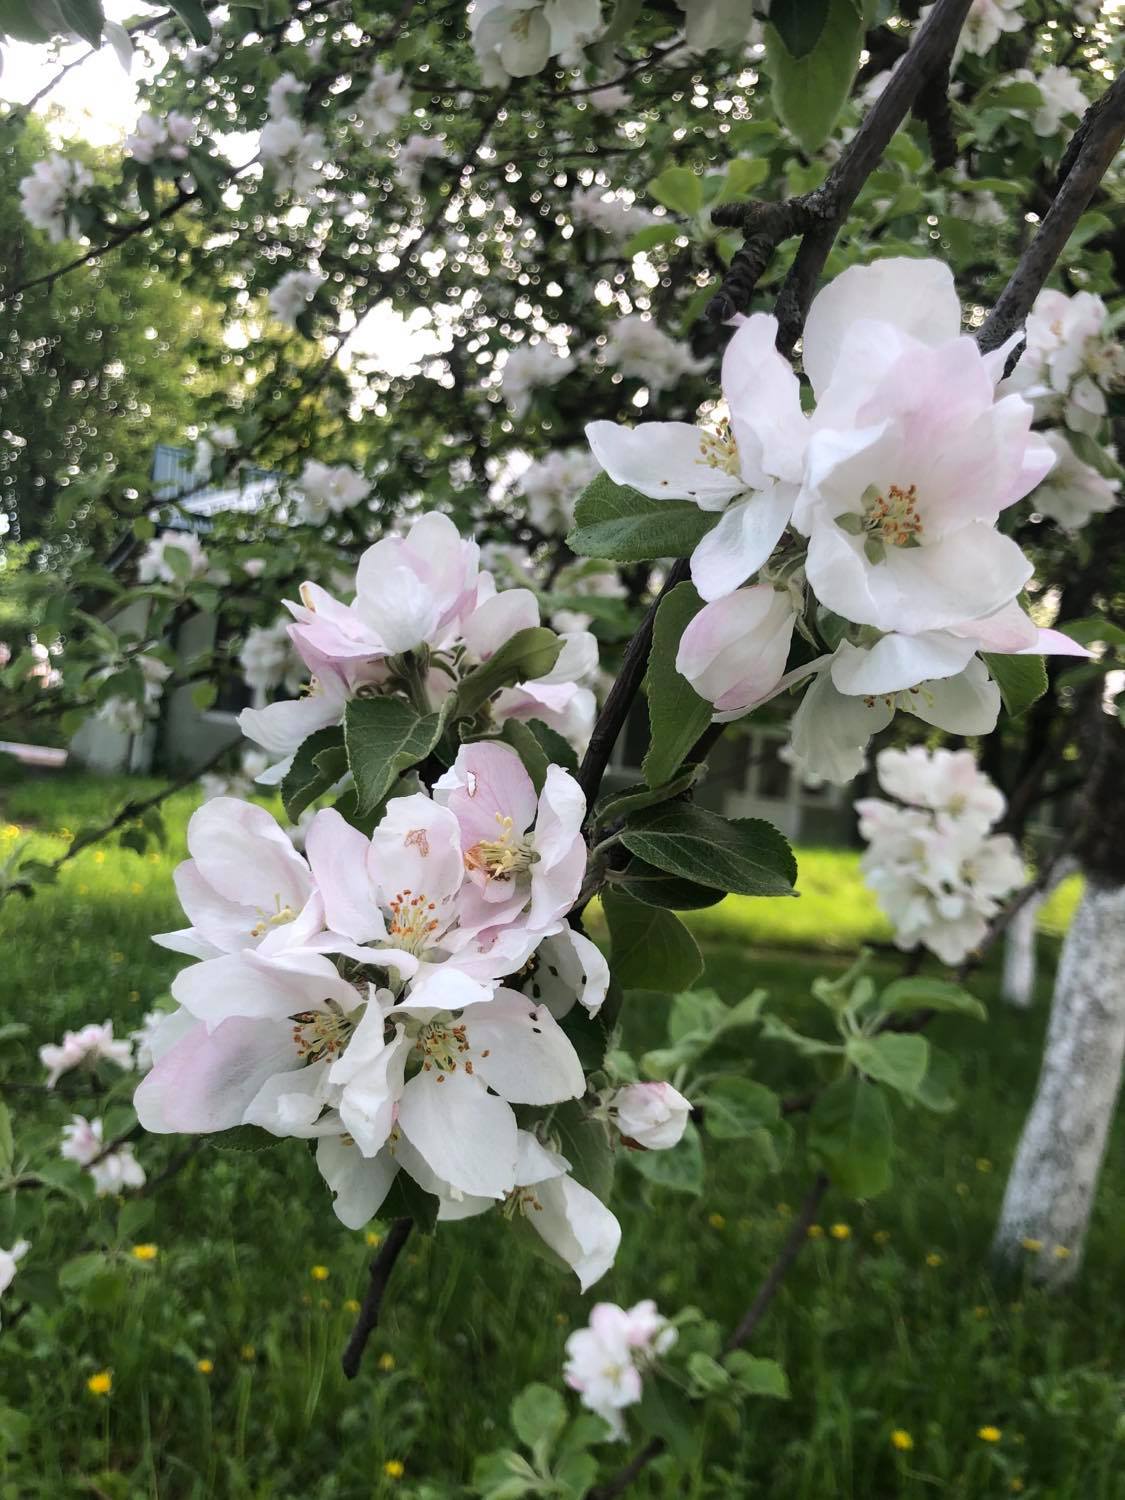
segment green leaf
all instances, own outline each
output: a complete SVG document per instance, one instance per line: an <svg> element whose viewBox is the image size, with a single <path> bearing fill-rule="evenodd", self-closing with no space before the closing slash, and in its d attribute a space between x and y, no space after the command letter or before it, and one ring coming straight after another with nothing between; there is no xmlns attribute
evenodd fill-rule
<svg viewBox="0 0 1125 1500"><path fill-rule="evenodd" d="M522 1455L512 1450L500 1450L475 1459L472 1473L472 1489L486 1500L521 1500L525 1496L542 1492L541 1483L533 1468Z"/></svg>
<svg viewBox="0 0 1125 1500"><path fill-rule="evenodd" d="M922 976L894 980L879 995L876 1006L878 1011L885 1014L911 1012L922 1009L963 1014L981 1020L987 1020L987 1012L982 1003L957 984L942 979Z"/></svg>
<svg viewBox="0 0 1125 1500"><path fill-rule="evenodd" d="M795 859L786 840L770 823L755 819L728 820L698 807L679 803L641 812L632 818L620 836L628 851L667 873L709 887L745 895L772 896L791 895L797 872Z"/></svg>
<svg viewBox="0 0 1125 1500"><path fill-rule="evenodd" d="M632 489L616 484L603 473L589 485L575 506L575 527L566 542L577 555L605 558L621 562L635 562L687 556L718 521L718 512L704 512L688 500L651 500Z"/></svg>
<svg viewBox="0 0 1125 1500"><path fill-rule="evenodd" d="M768 159L760 158L738 158L729 163L719 192L711 206L712 208L747 196L767 179L770 169Z"/></svg>
<svg viewBox="0 0 1125 1500"><path fill-rule="evenodd" d="M955 1058L930 1043L927 1072L914 1096L922 1106L936 1113L947 1113L957 1106L959 1091L959 1067Z"/></svg>
<svg viewBox="0 0 1125 1500"><path fill-rule="evenodd" d="M578 758L573 746L560 734L539 719L531 719L524 722L527 728L535 735L551 764L555 764L573 773L578 770Z"/></svg>
<svg viewBox="0 0 1125 1500"><path fill-rule="evenodd" d="M194 684L191 690L192 703L199 712L204 712L212 707L218 695L218 684L213 681L202 681Z"/></svg>
<svg viewBox="0 0 1125 1500"><path fill-rule="evenodd" d="M110 1269L111 1261L104 1252L89 1252L77 1256L66 1262L60 1269L58 1275L58 1283L61 1290L79 1292L85 1289L96 1279Z"/></svg>
<svg viewBox="0 0 1125 1500"><path fill-rule="evenodd" d="M649 225L640 230L629 239L623 247L622 253L627 256L643 253L673 240L682 233L682 228L677 222L670 220L663 223Z"/></svg>
<svg viewBox="0 0 1125 1500"><path fill-rule="evenodd" d="M1065 438L1078 459L1092 468L1107 479L1120 481L1125 478L1125 469L1117 462L1106 448L1089 434L1065 430Z"/></svg>
<svg viewBox="0 0 1125 1500"><path fill-rule="evenodd" d="M615 979L625 989L654 989L674 993L688 988L702 971L703 961L695 938L672 912L638 902L620 891L609 888L602 893L602 902L612 940L612 968Z"/></svg>
<svg viewBox="0 0 1125 1500"><path fill-rule="evenodd" d="M725 1389L730 1386L731 1378L729 1371L711 1356L701 1350L695 1350L688 1357L686 1367L693 1389L692 1393L702 1398Z"/></svg>
<svg viewBox="0 0 1125 1500"><path fill-rule="evenodd" d="M628 1159L650 1183L677 1192L698 1196L702 1193L704 1182L704 1163L699 1132L690 1120L679 1143L669 1150L628 1152Z"/></svg>
<svg viewBox="0 0 1125 1500"><path fill-rule="evenodd" d="M503 722L500 738L516 751L531 780L537 794L542 791L548 767L548 757L535 734L520 720L510 719Z"/></svg>
<svg viewBox="0 0 1125 1500"><path fill-rule="evenodd" d="M981 653L990 674L999 690L1007 711L1013 718L1022 715L1026 709L1047 691L1047 676L1042 656Z"/></svg>
<svg viewBox="0 0 1125 1500"><path fill-rule="evenodd" d="M551 1116L550 1127L558 1142L558 1150L569 1161L571 1176L601 1199L607 1200L611 1192L614 1172L614 1156L607 1129L601 1121L589 1119L578 1100L570 1100L555 1108Z"/></svg>
<svg viewBox="0 0 1125 1500"><path fill-rule="evenodd" d="M773 82L772 98L778 114L808 154L814 154L828 138L851 91L865 34L862 18L852 0L827 0L825 20L813 46L801 56L792 55L775 23L766 25L767 66ZM803 5L806 0L793 0L793 5Z"/></svg>
<svg viewBox="0 0 1125 1500"><path fill-rule="evenodd" d="M724 899L725 893L668 874L643 861L634 858L622 873L614 875L613 885L646 904L677 910L694 910L712 906Z"/></svg>
<svg viewBox="0 0 1125 1500"><path fill-rule="evenodd" d="M10 1174L14 1159L14 1140L9 1110L0 1100L0 1173L6 1176Z"/></svg>
<svg viewBox="0 0 1125 1500"><path fill-rule="evenodd" d="M348 762L355 782L359 814L379 805L401 773L425 758L433 750L441 732L444 717L438 713L422 715L404 699L392 697L355 698L345 706L344 739Z"/></svg>
<svg viewBox="0 0 1125 1500"><path fill-rule="evenodd" d="M554 666L562 648L562 638L547 627L537 626L519 630L485 662L462 678L455 691L449 717L473 717L493 695L503 688L519 682L535 680L548 674ZM373 702L390 700L367 700Z"/></svg>
<svg viewBox="0 0 1125 1500"><path fill-rule="evenodd" d="M331 726L315 732L304 740L294 756L292 765L281 783L281 797L288 817L295 824L304 810L313 800L328 790L346 769L342 731L337 727ZM336 752L340 771L334 776L329 776L321 765L317 765L317 757L329 751Z"/></svg>
<svg viewBox="0 0 1125 1500"><path fill-rule="evenodd" d="M703 184L701 179L691 168L674 166L666 169L647 184L647 191L656 201L675 212L689 217L698 213L703 206Z"/></svg>
<svg viewBox="0 0 1125 1500"><path fill-rule="evenodd" d="M829 7L828 0L774 0L769 12L770 20L790 56L795 59L802 58L812 51L823 33L828 16Z"/></svg>
<svg viewBox="0 0 1125 1500"><path fill-rule="evenodd" d="M68 29L74 31L92 48L100 48L105 19L102 5L99 0L56 0L57 11Z"/></svg>
<svg viewBox="0 0 1125 1500"><path fill-rule="evenodd" d="M780 1105L777 1095L764 1086L749 1079L731 1076L717 1078L695 1102L702 1106L704 1127L708 1134L718 1139L744 1139L757 1130L772 1125L780 1119Z"/></svg>
<svg viewBox="0 0 1125 1500"><path fill-rule="evenodd" d="M681 1464L688 1468L696 1462L698 1450L698 1435L701 1427L698 1409L679 1388L666 1379L655 1376L644 1380L641 1402L632 1409L639 1424L645 1432L665 1443ZM655 1153L655 1155L667 1155L671 1153Z"/></svg>
<svg viewBox="0 0 1125 1500"><path fill-rule="evenodd" d="M533 1452L537 1463L545 1465L555 1443L567 1422L566 1404L558 1391L544 1384L532 1383L515 1397L511 1406L511 1421L514 1432L521 1443Z"/></svg>
<svg viewBox="0 0 1125 1500"><path fill-rule="evenodd" d="M779 1363L773 1359L756 1357L742 1350L734 1350L725 1357L724 1363L732 1378L747 1394L767 1398L787 1400L791 1396L787 1375Z"/></svg>
<svg viewBox="0 0 1125 1500"><path fill-rule="evenodd" d="M595 821L599 824L610 823L648 807L657 805L680 795L691 787L700 776L700 768L692 767L670 781L651 787L636 783L600 800L595 809Z"/></svg>
<svg viewBox="0 0 1125 1500"><path fill-rule="evenodd" d="M1089 617L1079 620L1066 622L1061 628L1062 632L1081 645L1089 646L1096 642L1100 642L1117 647L1125 645L1125 628L1097 617Z"/></svg>
<svg viewBox="0 0 1125 1500"><path fill-rule="evenodd" d="M808 1139L809 1148L819 1157L835 1185L850 1196L863 1200L878 1195L890 1185L892 1134L890 1111L883 1091L852 1074L833 1083L818 1096L810 1115Z"/></svg>
<svg viewBox="0 0 1125 1500"><path fill-rule="evenodd" d="M650 743L642 761L642 770L649 787L655 787L670 780L710 723L714 711L675 667L676 655L685 629L702 607L702 601L693 585L685 581L674 588L660 601L654 625L652 648L646 678L650 726Z"/></svg>
<svg viewBox="0 0 1125 1500"><path fill-rule="evenodd" d="M196 45L204 46L211 40L213 29L201 0L169 0L170 7L186 25Z"/></svg>
<svg viewBox="0 0 1125 1500"><path fill-rule="evenodd" d="M886 1032L869 1038L853 1037L846 1044L846 1054L855 1067L868 1078L884 1083L908 1097L916 1094L926 1074L928 1063L928 1044L925 1038L917 1034Z"/></svg>
<svg viewBox="0 0 1125 1500"><path fill-rule="evenodd" d="M775 1041L792 1048L798 1055L807 1057L838 1054L844 1050L839 1044L831 1043L799 1033L777 1017L767 1014L762 1019L762 1036L764 1040Z"/></svg>

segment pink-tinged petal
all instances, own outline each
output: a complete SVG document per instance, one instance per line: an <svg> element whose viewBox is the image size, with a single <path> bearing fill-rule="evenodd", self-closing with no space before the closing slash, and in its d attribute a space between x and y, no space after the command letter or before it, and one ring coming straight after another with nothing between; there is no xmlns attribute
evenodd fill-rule
<svg viewBox="0 0 1125 1500"><path fill-rule="evenodd" d="M676 667L702 697L722 711L745 708L767 696L783 675L796 618L787 596L765 585L742 589L704 606L685 629L678 649Z"/></svg>
<svg viewBox="0 0 1125 1500"><path fill-rule="evenodd" d="M731 427L736 440L739 464L745 484L756 489L765 489L775 478L799 483L810 426L801 410L799 382L788 361L776 350L777 322L771 315L753 314L737 329L724 354L721 383L730 413Z"/></svg>
<svg viewBox="0 0 1125 1500"><path fill-rule="evenodd" d="M284 1072L279 1071L266 1080L249 1104L243 1116L243 1124L257 1126L276 1136L308 1139L339 1132L339 1122L333 1113L325 1111L328 1063L323 1060Z"/></svg>
<svg viewBox="0 0 1125 1500"><path fill-rule="evenodd" d="M890 634L883 637L870 648L862 649L843 641L833 659L830 671L833 683L841 693L860 696L885 694L911 688L931 679L950 677L962 671L975 653L976 643L945 632L932 631L913 636Z"/></svg>
<svg viewBox="0 0 1125 1500"><path fill-rule="evenodd" d="M1020 648L1013 654L1046 655L1061 655L1088 658L1093 654L1088 648L1073 640L1064 633L1053 629L1040 629L1037 633L1037 638L1034 644Z"/></svg>
<svg viewBox="0 0 1125 1500"><path fill-rule="evenodd" d="M621 1228L615 1217L595 1195L567 1175L536 1185L536 1198L540 1208L529 1211L528 1220L546 1244L574 1270L583 1292L601 1278L613 1263L621 1240Z"/></svg>
<svg viewBox="0 0 1125 1500"><path fill-rule="evenodd" d="M949 627L950 633L973 641L976 650L1000 653L1015 653L1034 646L1040 634L1037 628L1015 599L989 616Z"/></svg>
<svg viewBox="0 0 1125 1500"><path fill-rule="evenodd" d="M238 1017L227 1020L210 1032L199 1022L157 1060L134 1094L134 1103L141 1126L152 1133L212 1133L241 1125L246 1108L271 1076L291 1068L296 1056L289 1025Z"/></svg>
<svg viewBox="0 0 1125 1500"><path fill-rule="evenodd" d="M504 1099L513 1104L549 1104L581 1096L586 1088L583 1070L572 1044L545 1006L538 1006L514 990L499 989L489 1004L478 1006L463 1020L473 1060L474 1071Z"/></svg>
<svg viewBox="0 0 1125 1500"><path fill-rule="evenodd" d="M217 797L204 804L191 816L186 839L197 872L220 896L237 905L261 909L267 914L283 906L299 912L311 894L312 883L307 864L270 813L256 804L229 797Z"/></svg>
<svg viewBox="0 0 1125 1500"><path fill-rule="evenodd" d="M577 899L585 874L587 862L587 847L580 834L575 836L565 853L548 865L543 861L532 867L531 886L531 899L525 919L530 928L542 931L552 926L568 913Z"/></svg>
<svg viewBox="0 0 1125 1500"><path fill-rule="evenodd" d="M586 811L586 798L577 780L563 768L549 764L539 802L535 830L535 845L542 863L552 865L571 854L576 842L580 837L582 824Z"/></svg>
<svg viewBox="0 0 1125 1500"><path fill-rule="evenodd" d="M394 1123L397 1104L404 1088L404 1071L412 1046L402 1027L396 1027L394 1038L388 1045L376 1046L382 1037L370 1040L362 1034L366 1025L369 1032L382 1031L383 1013L375 1006L364 1018L343 1055L332 1067L331 1082L342 1087L338 1108L341 1122L365 1156L374 1156L386 1143ZM350 1055L358 1044L365 1062L363 1066L351 1062ZM348 1077L338 1076L344 1063L349 1065Z"/></svg>
<svg viewBox="0 0 1125 1500"><path fill-rule="evenodd" d="M779 483L761 491L727 510L713 529L697 545L691 557L691 579L704 601L712 601L732 592L759 570L769 558L791 519L796 491L795 486Z"/></svg>
<svg viewBox="0 0 1125 1500"><path fill-rule="evenodd" d="M741 474L732 475L705 462L702 428L682 422L648 422L631 429L609 421L596 421L586 426L586 435L595 458L616 483L629 486L651 499L689 499L705 511L718 511L747 487Z"/></svg>
<svg viewBox="0 0 1125 1500"><path fill-rule="evenodd" d="M354 1144L349 1144L340 1136L322 1138L318 1144L316 1156L318 1170L335 1197L334 1208L336 1215L345 1226L351 1229L361 1229L376 1215L391 1187L398 1165L388 1151L373 1159L364 1158Z"/></svg>
<svg viewBox="0 0 1125 1500"><path fill-rule="evenodd" d="M448 795L446 805L457 819L462 849L467 850L484 841L494 841L502 836L506 826L516 838L530 828L536 817L537 798L532 781L515 749L497 742L481 741L461 747L452 769L458 784Z"/></svg>
<svg viewBox="0 0 1125 1500"><path fill-rule="evenodd" d="M444 920L446 905L456 894L465 878L459 824L451 811L434 803L428 796L419 793L410 796L394 798L389 802L386 813L372 835L368 857L368 870L386 902L404 890L435 904L434 920Z"/></svg>
<svg viewBox="0 0 1125 1500"><path fill-rule="evenodd" d="M479 604L463 623L460 634L471 656L482 662L487 660L520 630L537 626L540 622L539 606L535 595L529 589L515 588L499 593Z"/></svg>
<svg viewBox="0 0 1125 1500"><path fill-rule="evenodd" d="M482 1197L502 1199L514 1184L517 1154L517 1130L515 1117L508 1103L487 1093L484 1083L460 1069L447 1073L421 1072L408 1082L400 1100L398 1122L401 1131L440 1179L459 1191Z"/></svg>
<svg viewBox="0 0 1125 1500"><path fill-rule="evenodd" d="M230 952L254 945L256 938L251 935L251 930L260 919L254 907L230 900L221 894L202 874L197 863L189 859L177 866L173 878L180 904L201 939L218 952Z"/></svg>
<svg viewBox="0 0 1125 1500"><path fill-rule="evenodd" d="M291 954L267 960L251 950L235 955L226 955L181 970L171 985L172 998L213 1029L230 1017L284 1021L297 1012L317 1007L330 998L350 1009L356 1002L355 992L341 979L330 961L309 952L298 969Z"/></svg>
<svg viewBox="0 0 1125 1500"><path fill-rule="evenodd" d="M849 325L865 318L885 323L931 347L956 338L960 331L961 309L950 267L937 260L889 257L861 266L849 267L833 279L813 300L805 325L802 345L804 366L818 399L832 379Z"/></svg>
<svg viewBox="0 0 1125 1500"><path fill-rule="evenodd" d="M368 873L369 840L359 831L346 822L335 809L321 809L312 819L306 834L305 847L310 866L323 900L326 924L332 930L359 944L385 938L386 928Z"/></svg>

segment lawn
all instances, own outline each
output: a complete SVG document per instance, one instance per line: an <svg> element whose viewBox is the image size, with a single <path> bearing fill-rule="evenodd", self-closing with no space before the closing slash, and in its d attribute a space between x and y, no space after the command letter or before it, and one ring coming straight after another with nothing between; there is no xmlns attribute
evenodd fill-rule
<svg viewBox="0 0 1125 1500"><path fill-rule="evenodd" d="M371 1249L336 1222L307 1152L294 1142L252 1154L206 1148L144 1198L81 1207L54 1193L34 1203L33 1249L4 1300L0 1364L0 1498L102 1495L114 1500L342 1500L346 1497L461 1497L476 1455L510 1442L506 1406L528 1380L558 1384L563 1342L599 1295L627 1304L650 1294L670 1311L691 1302L728 1327L738 1319L775 1254L808 1177L799 1136L781 1173L771 1175L737 1143L710 1147L702 1199L650 1187L626 1167L614 1205L625 1230L619 1263L589 1297L526 1250L498 1216L417 1239L397 1270L385 1316L358 1380L347 1384L337 1365ZM700 1430L702 1461L688 1477L655 1466L632 1494L785 1499L1022 1495L1067 1500L1113 1500L1122 1494L1125 1429L1121 1416L1123 1132L1113 1139L1083 1276L1070 1297L1052 1300L1021 1283L993 1285L985 1256L1012 1150L1036 1077L1053 955L1051 939L1036 1008L1019 1014L998 1002L994 966L975 987L991 1009L988 1026L945 1016L931 1034L963 1062L963 1105L948 1117L897 1112L896 1187L863 1207L830 1193L815 1233L760 1330L753 1349L783 1361L793 1388L790 1402L748 1405L741 1423ZM87 849L67 864L56 887L0 907L0 1022L25 1023L28 1032L5 1040L0 1074L20 1139L57 1136L69 1113L64 1088L47 1096L35 1050L69 1026L110 1018L126 1032L164 991L180 960L149 943L149 933L180 924L170 878L194 799L185 793L171 803L168 850ZM888 936L847 852L804 851L800 901L731 900L692 919L708 960L705 982L731 1001L762 985L791 1024L810 1025L809 980L840 967L859 941ZM63 833L110 810L126 784L67 777L0 791L0 856L29 834L45 855L65 849ZM739 1031L749 1069L773 1087L809 1087L807 1066ZM627 1020L638 1043L660 1041L668 1001L654 1000ZM155 1177L183 1143L141 1140L137 1153ZM79 1257L106 1244L119 1252L109 1272L84 1280ZM0 1205L0 1247L8 1244L30 1197ZM1056 896L1049 922L1057 931L1074 891ZM88 1377L111 1371L109 1395L88 1392ZM157 1245L155 1260L134 1259L134 1243ZM893 1447L893 1430L910 1433L912 1448ZM21 1316L20 1285L38 1295Z"/></svg>

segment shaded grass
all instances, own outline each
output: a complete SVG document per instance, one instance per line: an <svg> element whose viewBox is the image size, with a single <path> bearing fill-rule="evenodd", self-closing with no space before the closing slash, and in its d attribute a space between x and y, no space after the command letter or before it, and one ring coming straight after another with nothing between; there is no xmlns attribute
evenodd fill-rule
<svg viewBox="0 0 1125 1500"><path fill-rule="evenodd" d="M0 1368L0 1496L229 1497L233 1500L337 1500L341 1497L461 1495L475 1455L508 1442L506 1403L531 1378L557 1383L564 1340L598 1296L626 1303L653 1294L667 1309L694 1302L729 1328L741 1314L777 1249L808 1179L798 1127L789 1161L775 1177L738 1142L710 1149L702 1200L646 1188L625 1162L615 1203L625 1231L620 1261L589 1298L533 1256L497 1216L415 1241L396 1272L385 1318L356 1383L344 1383L337 1364L371 1250L336 1221L307 1151L295 1142L247 1155L208 1147L151 1198L151 1220L104 1200L90 1214L54 1196L34 1203L33 1250L5 1299ZM635 1494L783 1499L1026 1495L1071 1500L1113 1500L1121 1494L1122 1176L1125 1154L1120 1131L1111 1146L1082 1282L1060 1301L1019 1285L993 1286L985 1256L1012 1151L1039 1065L1051 953L1033 1013L1015 1013L998 1004L994 967L977 985L992 1014L987 1027L945 1016L932 1038L963 1061L964 1106L945 1119L896 1108L896 1187L865 1207L830 1194L817 1237L802 1256L753 1347L784 1361L794 1389L790 1404L752 1403L739 1423L711 1415L700 1434L704 1460L689 1474L654 1469ZM0 1071L21 1139L41 1128L52 1141L73 1106L41 1092L35 1049L68 1025L109 1017L126 1030L165 988L181 960L151 944L149 933L180 924L170 879L193 798L175 799L168 851L85 850L66 866L56 888L0 908L0 1018L26 1021L30 1034L3 1047ZM731 1001L762 985L791 1025L816 1025L807 985L870 933L845 853L805 855L802 901L734 901L693 920L706 948L707 982ZM2 819L36 820L45 849L63 849L56 832L104 809L106 786L80 781L5 794ZM754 1075L786 1092L814 1082L809 1066L743 1032L731 1044ZM123 1252L112 1276L93 1289L58 1289L56 1272L105 1233ZM644 1047L661 1039L668 1002L655 998L627 1015L630 1039ZM181 1143L142 1140L137 1153L154 1173ZM112 1369L113 1393L101 1401L85 1390L88 1375ZM138 1239L160 1246L155 1263L136 1263L127 1252ZM893 1427L911 1432L914 1450L899 1455L888 1441ZM805 903L818 905L822 927L792 924ZM13 1207L0 1208L0 1244L9 1244ZM400 1482L383 1475L390 1458L407 1466ZM986 1423L1002 1430L997 1445L976 1436ZM19 1317L21 1281L36 1303ZM31 1418L22 1433L4 1408ZM815 937L839 952L809 953Z"/></svg>

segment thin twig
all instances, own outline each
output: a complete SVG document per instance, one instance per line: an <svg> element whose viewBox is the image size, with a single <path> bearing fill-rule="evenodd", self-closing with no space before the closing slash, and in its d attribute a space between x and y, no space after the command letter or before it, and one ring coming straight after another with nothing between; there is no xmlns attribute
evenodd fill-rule
<svg viewBox="0 0 1125 1500"><path fill-rule="evenodd" d="M377 1255L371 1264L367 1291L341 1359L344 1374L350 1380L357 1375L368 1340L378 1324L382 1301L395 1265L413 1229L413 1220L409 1217L402 1217L394 1221Z"/></svg>
<svg viewBox="0 0 1125 1500"><path fill-rule="evenodd" d="M998 348L1022 324L1125 137L1125 71L1087 113L1075 136L1081 142L1070 162L1055 199L977 337L983 352Z"/></svg>

